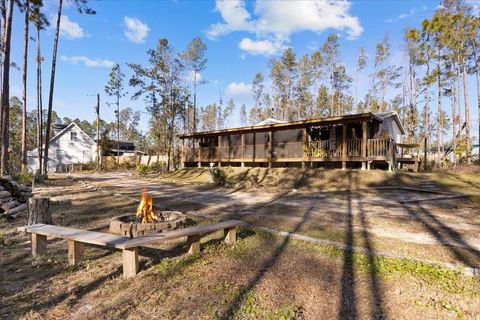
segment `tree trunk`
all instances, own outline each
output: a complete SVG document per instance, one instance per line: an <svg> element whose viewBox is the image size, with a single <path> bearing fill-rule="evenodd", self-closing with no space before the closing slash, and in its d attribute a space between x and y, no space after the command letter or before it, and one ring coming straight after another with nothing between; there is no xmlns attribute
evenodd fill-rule
<svg viewBox="0 0 480 320"><path fill-rule="evenodd" d="M42 96L41 73L41 66L42 62L40 40L40 28L37 26L37 78L37 119L36 123L37 129L37 139L36 139L38 155L38 162L37 175L41 176L43 172L43 165L42 167L43 159L43 141L42 137L43 133L43 123L42 100Z"/></svg>
<svg viewBox="0 0 480 320"><path fill-rule="evenodd" d="M3 73L3 62L4 54L3 50L4 46L3 43L4 39L3 35L5 34L6 18L6 13L5 0L0 0L1 21L0 34L0 90L3 88L3 81L2 77ZM0 132L2 127L1 110L0 112ZM1 91L0 91L0 108L1 106Z"/></svg>
<svg viewBox="0 0 480 320"><path fill-rule="evenodd" d="M452 157L453 157L452 161L454 166L455 166L456 160L456 156L455 152L456 148L456 88L456 81L454 77L452 84L452 96L451 94L452 100L452 152Z"/></svg>
<svg viewBox="0 0 480 320"><path fill-rule="evenodd" d="M466 136L467 158L467 162L470 163L471 161L471 146L470 125L470 117L468 97L467 82L467 78L466 63L464 63L463 66L463 86L464 98L465 110Z"/></svg>
<svg viewBox="0 0 480 320"><path fill-rule="evenodd" d="M438 155L440 155L440 151L443 145L443 118L442 97L442 87L440 71L440 66L438 62L437 65L437 78L438 90L437 105L438 103L437 110L437 149ZM442 167L444 166L439 162L444 159L443 158L443 157L438 156L439 163L438 164Z"/></svg>
<svg viewBox="0 0 480 320"><path fill-rule="evenodd" d="M116 101L117 107L117 155L116 153L117 159L117 170L119 170L120 166L120 153L119 155L120 147L120 113L119 100L120 94L117 92L116 98L117 96L117 103Z"/></svg>
<svg viewBox="0 0 480 320"><path fill-rule="evenodd" d="M2 138L0 172L3 174L8 174L8 160L9 138L9 96L10 52L12 21L14 0L9 0L5 27L4 42L4 63L2 90L2 101L1 105L2 109L1 115L2 119Z"/></svg>
<svg viewBox="0 0 480 320"><path fill-rule="evenodd" d="M28 226L36 223L53 224L49 208L50 200L49 198L30 198L28 202Z"/></svg>
<svg viewBox="0 0 480 320"><path fill-rule="evenodd" d="M26 130L27 112L26 106L27 104L27 79L28 57L28 53L29 31L29 0L25 0L25 26L24 39L23 72L23 99L22 122L22 137L21 154L22 172L27 172L27 160L26 139L27 134Z"/></svg>
<svg viewBox="0 0 480 320"><path fill-rule="evenodd" d="M49 145L51 122L51 116L53 103L53 99L55 78L55 72L57 56L58 42L61 17L62 10L63 0L59 0L59 6L57 16L56 28L53 48L52 63L50 82L49 97L47 115L46 131L45 140L45 146L43 166L43 173L46 177L48 173L48 157Z"/></svg>

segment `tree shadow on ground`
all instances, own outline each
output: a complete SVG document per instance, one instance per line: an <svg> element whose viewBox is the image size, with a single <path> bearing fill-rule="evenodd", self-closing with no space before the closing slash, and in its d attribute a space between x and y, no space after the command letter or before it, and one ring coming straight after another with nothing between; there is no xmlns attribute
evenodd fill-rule
<svg viewBox="0 0 480 320"><path fill-rule="evenodd" d="M241 306L243 300L254 288L261 280L264 276L274 265L278 260L290 241L290 237L285 237L280 244L274 249L272 254L270 258L262 264L259 270L255 276L250 280L248 284L241 289L235 296L227 309L219 318L222 319L231 319L233 315L237 313ZM311 208L307 208L305 212L303 219L300 223L297 224L295 231L298 231L307 219L310 213Z"/></svg>

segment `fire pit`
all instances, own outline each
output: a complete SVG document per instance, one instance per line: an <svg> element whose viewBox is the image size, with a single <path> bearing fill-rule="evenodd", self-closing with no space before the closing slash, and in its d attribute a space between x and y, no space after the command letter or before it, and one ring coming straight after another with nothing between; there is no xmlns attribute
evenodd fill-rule
<svg viewBox="0 0 480 320"><path fill-rule="evenodd" d="M136 214L128 214L117 217L110 221L109 229L111 233L127 236L134 237L156 234L161 232L178 228L184 225L186 221L186 216L182 213L178 211L156 211L153 205L153 201L146 191L142 193L142 196Z"/></svg>

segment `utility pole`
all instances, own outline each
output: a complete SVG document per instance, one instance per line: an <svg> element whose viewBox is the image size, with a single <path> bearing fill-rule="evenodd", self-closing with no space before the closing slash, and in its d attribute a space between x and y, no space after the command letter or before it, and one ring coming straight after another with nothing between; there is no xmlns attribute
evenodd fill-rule
<svg viewBox="0 0 480 320"><path fill-rule="evenodd" d="M119 103L119 95L117 92L117 171L120 167L120 157L119 159L120 153L119 155L120 147L120 121L119 114L120 110Z"/></svg>
<svg viewBox="0 0 480 320"><path fill-rule="evenodd" d="M101 167L101 160L100 141L100 96L101 95L97 94L97 104L96 108L97 120L97 144L96 142L97 150L97 171L100 171Z"/></svg>

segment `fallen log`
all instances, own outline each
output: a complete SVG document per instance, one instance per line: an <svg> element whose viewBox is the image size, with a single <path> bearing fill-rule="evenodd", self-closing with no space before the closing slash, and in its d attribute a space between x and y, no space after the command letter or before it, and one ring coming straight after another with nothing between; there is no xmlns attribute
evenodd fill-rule
<svg viewBox="0 0 480 320"><path fill-rule="evenodd" d="M11 209L21 205L21 203L15 200L12 201L4 203L3 202L0 206L4 211L7 211Z"/></svg>
<svg viewBox="0 0 480 320"><path fill-rule="evenodd" d="M0 191L0 198L2 198L11 197L11 193L8 191Z"/></svg>
<svg viewBox="0 0 480 320"><path fill-rule="evenodd" d="M5 211L4 214L4 215L8 215L11 216L22 211L26 211L28 209L28 205L25 203L23 203L18 206L11 209Z"/></svg>

